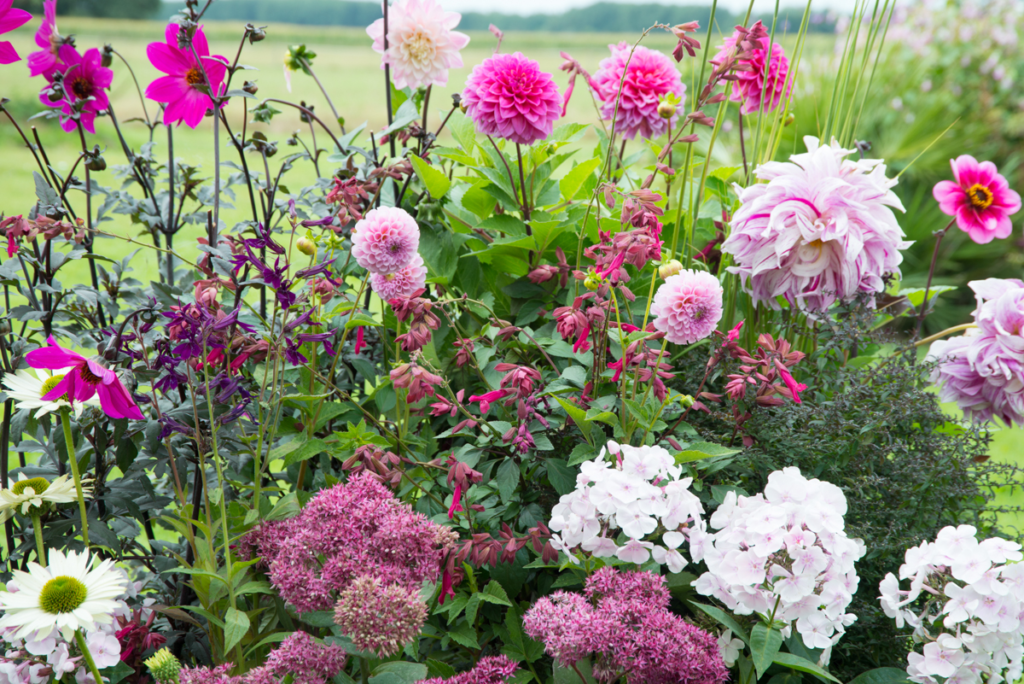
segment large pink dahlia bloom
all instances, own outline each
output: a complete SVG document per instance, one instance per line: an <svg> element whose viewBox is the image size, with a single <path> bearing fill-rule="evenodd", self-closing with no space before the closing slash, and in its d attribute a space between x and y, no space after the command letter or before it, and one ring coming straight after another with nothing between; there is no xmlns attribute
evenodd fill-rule
<svg viewBox="0 0 1024 684"><path fill-rule="evenodd" d="M998 173L997 167L990 161L980 162L970 155L963 155L950 161L955 181L941 181L933 188L933 194L944 213L955 218L959 228L968 234L975 243L986 244L996 238L1001 239L1009 237L1012 231L1012 223L1009 217L1019 211L1022 205L1020 195L1011 189L1006 179Z"/></svg>
<svg viewBox="0 0 1024 684"><path fill-rule="evenodd" d="M657 291L651 306L655 329L666 333L666 340L676 344L690 344L711 336L722 317L723 290L717 278L704 271L684 270L667 278Z"/></svg>
<svg viewBox="0 0 1024 684"><path fill-rule="evenodd" d="M976 295L978 305L974 313L976 328L971 329L964 335L932 343L928 358L938 362L932 374L932 381L940 387L940 398L944 401L956 401L959 408L976 422L990 422L997 416L1008 426L1024 426L1024 282L1016 279L988 279L969 283Z"/></svg>
<svg viewBox="0 0 1024 684"><path fill-rule="evenodd" d="M0 35L13 31L28 22L32 17L29 12L13 7L13 0L0 0ZM15 63L21 59L13 45L7 41L0 41L0 65Z"/></svg>
<svg viewBox="0 0 1024 684"><path fill-rule="evenodd" d="M728 270L740 275L743 285L755 300L779 309L776 297L782 296L792 305L811 311L823 311L838 300L847 300L860 293L875 293L884 290L883 275L900 273L901 251L909 246L891 208L904 209L891 188L898 182L887 178L882 160L853 160L845 158L854 151L841 148L835 141L829 146L822 146L815 137L804 137L808 153L792 155L790 162L769 162L755 169L755 175L764 182L738 190L741 206L733 216L730 237L722 244L722 250L732 255L736 265Z"/></svg>
<svg viewBox="0 0 1024 684"><path fill-rule="evenodd" d="M769 36L765 35L756 40L760 47L751 50L745 58L738 60L741 69L736 69L730 97L731 101L741 103L741 113L748 114L761 110L773 111L778 107L783 96L788 98L792 91L792 82L787 82L789 60L785 57L784 50L777 42L772 43ZM725 39L719 53L710 61L714 64L722 64L733 56L737 49L737 43L742 40L742 33L737 30L733 35ZM760 21L750 31L755 35L765 34ZM771 59L767 59L769 46L771 46Z"/></svg>
<svg viewBox="0 0 1024 684"><path fill-rule="evenodd" d="M427 271L422 258L419 254L415 254L408 266L394 273L385 274L381 273L371 273L370 283L373 290L382 300L387 301L397 298L406 298L411 296L419 290L425 287Z"/></svg>
<svg viewBox="0 0 1024 684"><path fill-rule="evenodd" d="M599 69L589 81L602 104L600 108L604 119L610 121L615 120L615 129L627 139L633 139L638 132L643 139L655 139L666 132L670 121L675 125L679 115L673 115L670 120L662 118L658 112L659 103L669 92L682 99L686 89L678 70L670 58L658 51L638 45L630 58L631 44L621 41L618 45L609 45L612 55L600 62ZM620 83L622 95L619 99Z"/></svg>
<svg viewBox="0 0 1024 684"><path fill-rule="evenodd" d="M211 56L207 40L201 26L196 29L190 49L182 49L178 44L179 25L171 23L165 28L165 42L150 43L147 48L147 54L154 67L165 74L152 82L146 90L146 98L165 105L163 122L168 125L181 121L194 130L213 106L213 100L206 91L206 80L218 94L223 92L228 63L225 57Z"/></svg>
<svg viewBox="0 0 1024 684"><path fill-rule="evenodd" d="M540 70L538 63L517 52L513 54L497 54L485 60L474 68L467 81L462 97L468 116L475 122L478 132L488 135L494 135L514 142L529 145L550 135L555 121L561 116L562 100L551 75Z"/></svg>
<svg viewBox="0 0 1024 684"><path fill-rule="evenodd" d="M404 210L396 207L382 207L369 211L355 226L352 232L352 254L360 266L372 273L387 275L397 273L411 264L418 251L420 234L419 227L415 219Z"/></svg>
<svg viewBox="0 0 1024 684"><path fill-rule="evenodd" d="M384 18L376 20L365 30L373 40L373 49L382 55L381 66L389 65L396 88L418 88L432 85L445 86L448 81L448 69L463 67L463 62L459 51L467 46L470 39L466 34L452 30L458 25L462 15L455 12L447 12L434 0L407 0L390 6L387 38L388 50L384 50Z"/></svg>

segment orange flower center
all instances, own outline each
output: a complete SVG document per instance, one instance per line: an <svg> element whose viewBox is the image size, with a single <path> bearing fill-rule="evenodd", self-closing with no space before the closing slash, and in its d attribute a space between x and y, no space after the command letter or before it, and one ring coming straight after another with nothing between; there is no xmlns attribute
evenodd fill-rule
<svg viewBox="0 0 1024 684"><path fill-rule="evenodd" d="M80 368L80 377L86 382L91 385L98 385L102 380L102 378L95 375L91 370L87 364L83 364Z"/></svg>
<svg viewBox="0 0 1024 684"><path fill-rule="evenodd" d="M967 196L972 206L977 209L984 209L989 207L993 202L994 198L991 190L987 187L980 184L973 184L967 191Z"/></svg>
<svg viewBox="0 0 1024 684"><path fill-rule="evenodd" d="M79 77L72 80L70 87L71 92L79 99L86 99L92 96L94 92L94 88L92 82L83 77Z"/></svg>
<svg viewBox="0 0 1024 684"><path fill-rule="evenodd" d="M195 86L203 83L204 81L202 70L197 67L192 67L186 74L186 81L191 86Z"/></svg>

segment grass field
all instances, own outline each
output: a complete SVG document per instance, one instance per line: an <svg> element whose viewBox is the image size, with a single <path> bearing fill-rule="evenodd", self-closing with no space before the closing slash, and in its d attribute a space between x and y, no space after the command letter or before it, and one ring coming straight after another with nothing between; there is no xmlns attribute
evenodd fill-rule
<svg viewBox="0 0 1024 684"><path fill-rule="evenodd" d="M365 123L371 131L385 127L384 82L378 55L371 51L369 38L360 28L269 26L268 39L253 46L246 45L240 61L257 69L240 73L233 85L237 88L246 77L259 85L259 96L312 103L323 119L330 121L330 108L313 80L302 74L292 74L293 92L289 94L283 73L283 57L289 45L303 43L318 55L313 66L350 128ZM143 88L158 75L144 55L147 43L163 39L162 23L60 18L60 33L76 35L79 50L111 44L131 63ZM504 37L503 51L521 51L552 73L562 89L567 79L558 69L563 60L558 53L565 50L592 72L608 53L607 44L623 40L636 41L636 35L512 33ZM33 159L5 118L0 120L0 215L27 213L34 202ZM494 52L495 38L488 33L474 33L469 47L463 52L464 68L452 70L447 87L434 89L430 110L431 130L450 107L450 95L460 90L471 68ZM9 109L21 123L43 108L37 100L41 79L30 80L24 63L0 68L0 96L10 99ZM208 118L195 132L181 127L175 133L175 157L202 166L207 176L213 172L212 124ZM129 72L117 59L114 64L115 78L110 97L119 120L157 116L157 107L149 102L144 110ZM52 121L41 119L35 122L52 163L59 172L66 173L80 150L77 136L63 133ZM259 129L281 144L279 158L293 150L282 145L290 134L299 129L308 145L310 133L293 112L285 111L270 126L250 123L249 130ZM1024 430L1003 430L994 435L993 458L1024 463ZM234 57L242 28L229 22L206 26L213 53ZM98 119L95 143L105 148L109 167L125 163L109 119ZM579 84L566 116L569 121L597 122L597 116L585 86ZM35 49L32 39L38 20L7 36L23 56ZM316 176L310 164L301 162L288 178L287 185L294 189L311 184ZM149 140L148 127L135 121L122 126L129 144L136 149ZM119 216L102 229L149 242L140 229ZM146 281L157 265L152 251L143 250L133 263L137 277ZM175 247L191 259L197 252L191 246L201 230L188 228L176 238ZM645 38L644 45L669 52L676 42L670 34L658 31ZM833 39L816 35L807 48L810 55L828 56ZM122 256L137 248L122 241L110 240L100 251L113 257ZM241 100L230 103L228 115L233 129L240 130L244 112ZM228 227L248 216L243 208L224 210L222 224ZM166 137L162 128L156 130L154 154L158 159L166 156ZM86 275L82 264L71 264L64 281L84 280ZM1020 490L1001 494L1001 504L1024 503ZM222 159L236 160L234 151L222 135ZM111 170L98 177L101 184L117 185ZM319 147L326 147L327 137L318 133ZM1024 519L1014 524L1024 530Z"/></svg>

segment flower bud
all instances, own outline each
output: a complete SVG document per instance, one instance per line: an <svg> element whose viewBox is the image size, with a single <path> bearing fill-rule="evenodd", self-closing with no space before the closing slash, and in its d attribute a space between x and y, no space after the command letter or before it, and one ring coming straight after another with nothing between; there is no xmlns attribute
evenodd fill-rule
<svg viewBox="0 0 1024 684"><path fill-rule="evenodd" d="M112 66L113 62L113 55L114 51L112 45L106 44L102 50L101 63L102 67L108 68Z"/></svg>
<svg viewBox="0 0 1024 684"><path fill-rule="evenodd" d="M167 648L163 648L155 653L152 657L146 660L145 664L149 669L154 678L158 684L178 684L181 667L180 663L174 655Z"/></svg>
<svg viewBox="0 0 1024 684"><path fill-rule="evenodd" d="M243 85L243 91L251 95L256 95L258 91L258 87L256 83L252 81L245 81Z"/></svg>
<svg viewBox="0 0 1024 684"><path fill-rule="evenodd" d="M664 119L669 119L675 115L677 109L675 104L667 101L662 101L658 106L657 110L660 117Z"/></svg>
<svg viewBox="0 0 1024 684"><path fill-rule="evenodd" d="M601 284L601 278L595 274L592 273L587 276L584 281L584 285L588 290L595 291L600 288Z"/></svg>
<svg viewBox="0 0 1024 684"><path fill-rule="evenodd" d="M679 399L680 405L684 408L688 408L692 407L695 402L695 400L692 396L688 395L681 395Z"/></svg>
<svg viewBox="0 0 1024 684"><path fill-rule="evenodd" d="M783 124L786 128L791 125L795 122L795 116L793 113L789 113L786 117Z"/></svg>
<svg viewBox="0 0 1024 684"><path fill-rule="evenodd" d="M314 242L308 238L304 237L298 240L296 244L297 249L303 254L310 256L315 256L317 252L317 248Z"/></svg>
<svg viewBox="0 0 1024 684"><path fill-rule="evenodd" d="M682 265L677 259L672 259L663 263L658 270L659 277L666 279L671 276L678 274L682 269Z"/></svg>

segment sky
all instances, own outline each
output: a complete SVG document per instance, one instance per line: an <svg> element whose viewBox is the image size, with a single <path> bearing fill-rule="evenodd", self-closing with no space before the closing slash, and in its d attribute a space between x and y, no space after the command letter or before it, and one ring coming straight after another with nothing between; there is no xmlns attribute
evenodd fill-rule
<svg viewBox="0 0 1024 684"><path fill-rule="evenodd" d="M569 9L587 6L598 0L445 0L443 4L446 9L457 11L492 11L512 14L559 13ZM812 9L830 9L840 10L853 8L854 0L813 0ZM656 2L660 4L687 6L706 4L710 6L709 0L614 0L628 2ZM746 10L749 0L719 0L719 5L734 11ZM754 0L754 12L771 12L775 5L775 0ZM802 8L806 6L805 0L781 0L781 7L796 6Z"/></svg>

